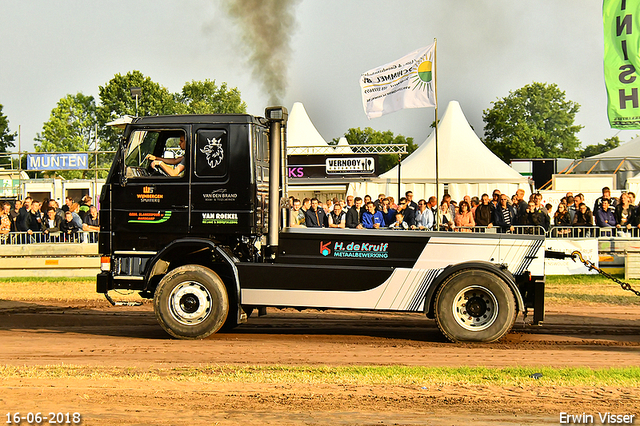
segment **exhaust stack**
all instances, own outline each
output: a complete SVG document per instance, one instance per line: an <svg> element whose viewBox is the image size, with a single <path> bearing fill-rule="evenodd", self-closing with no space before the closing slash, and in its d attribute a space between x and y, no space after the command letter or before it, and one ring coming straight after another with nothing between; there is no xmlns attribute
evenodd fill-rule
<svg viewBox="0 0 640 426"><path fill-rule="evenodd" d="M280 218L280 202L281 198L280 189L284 187L283 182L285 176L281 176L281 167L286 163L286 158L280 158L287 155L283 152L282 128L286 126L288 115L286 108L279 106L277 107L268 107L265 111L265 117L269 120L270 126L270 146L269 175L269 200L268 233L267 244L272 255L274 254L279 242L278 238Z"/></svg>

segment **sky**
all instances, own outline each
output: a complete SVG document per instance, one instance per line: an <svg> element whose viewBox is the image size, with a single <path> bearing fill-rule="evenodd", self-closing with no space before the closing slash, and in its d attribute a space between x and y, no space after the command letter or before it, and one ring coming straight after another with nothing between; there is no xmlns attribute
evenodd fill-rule
<svg viewBox="0 0 640 426"><path fill-rule="evenodd" d="M265 55L282 58L277 68L283 75L284 88L278 95L279 102L290 110L294 102L302 102L320 134L328 141L343 135L350 128L367 127L411 137L420 144L429 136L434 118L434 108L407 109L370 120L364 115L358 77L363 73L437 41L437 88L440 115L451 100L457 100L478 136L483 137L482 111L491 108L491 103L532 82L556 83L568 99L582 105L575 122L585 127L577 134L583 146L600 143L616 134L625 142L640 132L611 129L607 120L607 103L602 64L603 50L602 4L600 0L286 0L274 0L281 10L258 17L270 24L284 11L283 31L273 32L278 51ZM253 0L119 0L100 1L0 0L0 101L12 131L21 131L20 143L22 151L33 150L34 139L60 98L80 92L98 99L99 89L115 75L137 70L173 92L179 92L186 81L211 79L239 89L251 115L262 115L273 98L271 86L265 88L264 74L244 36L246 28L228 9L228 1L241 11L254 9ZM264 40L258 51L266 51Z"/></svg>

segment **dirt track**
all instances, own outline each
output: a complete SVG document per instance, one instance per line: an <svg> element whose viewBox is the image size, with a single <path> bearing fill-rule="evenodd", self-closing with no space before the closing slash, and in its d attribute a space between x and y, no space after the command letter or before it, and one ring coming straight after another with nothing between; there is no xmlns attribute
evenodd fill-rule
<svg viewBox="0 0 640 426"><path fill-rule="evenodd" d="M636 306L549 306L544 327L523 326L521 317L509 337L496 344L449 344L442 338L433 322L418 315L327 311L270 310L266 317L254 318L230 333L220 333L204 341L172 341L157 325L150 305L139 307L110 307L107 303L80 304L0 302L0 365L37 365L68 364L95 367L108 366L144 369L220 364L247 365L409 365L432 366L556 366L620 367L640 365L640 314ZM594 388L484 387L469 389L444 386L428 389L400 386L348 386L332 385L211 383L195 386L167 381L149 381L132 387L133 381L66 379L4 379L0 386L0 416L10 412L75 410L84 414L87 424L349 424L487 424L558 424L560 411L591 414L608 411L640 415L639 389Z"/></svg>

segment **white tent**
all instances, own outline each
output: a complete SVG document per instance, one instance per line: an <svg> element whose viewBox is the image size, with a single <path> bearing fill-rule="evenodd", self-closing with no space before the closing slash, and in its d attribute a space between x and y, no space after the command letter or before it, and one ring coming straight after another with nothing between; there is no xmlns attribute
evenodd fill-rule
<svg viewBox="0 0 640 426"><path fill-rule="evenodd" d="M340 150L340 153L347 154L353 154L353 151L348 143L347 139L343 136L344 137L340 137L337 146Z"/></svg>
<svg viewBox="0 0 640 426"><path fill-rule="evenodd" d="M468 123L457 101L451 101L443 114L438 127L438 150L440 194L442 197L445 187L454 200L460 200L464 195L479 196L485 193L490 194L495 188L510 195L514 194L518 188L529 189L528 180L502 161L483 144ZM435 181L435 130L418 149L401 162L401 193L410 190L414 192L414 199L426 198L436 194ZM362 196L368 193L374 197L381 193L394 196L398 193L398 165L392 169L369 182L352 184L348 193Z"/></svg>
<svg viewBox="0 0 640 426"><path fill-rule="evenodd" d="M636 137L618 147L603 153L575 161L570 167L571 173L582 174L616 174L617 189L624 189L630 184L634 182L631 179L640 172L640 137Z"/></svg>
<svg viewBox="0 0 640 426"><path fill-rule="evenodd" d="M296 102L293 106L289 115L287 126L287 148L297 148L294 154L309 154L313 153L312 147L327 147L328 145L311 121L302 103ZM299 148L309 148L307 151Z"/></svg>

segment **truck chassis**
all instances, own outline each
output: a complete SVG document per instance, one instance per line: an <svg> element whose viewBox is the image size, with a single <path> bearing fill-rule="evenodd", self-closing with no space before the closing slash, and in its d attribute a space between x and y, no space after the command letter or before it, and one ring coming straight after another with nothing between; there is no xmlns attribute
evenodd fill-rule
<svg viewBox="0 0 640 426"><path fill-rule="evenodd" d="M117 289L137 290L142 297L153 299L157 321L173 338L198 339L243 323L253 311L273 307L419 312L434 319L448 340L493 342L501 338L511 329L518 313L532 309L534 325L544 320L544 236L489 233L290 228L281 226L280 203L268 201L284 199L282 136L285 132L286 109L272 108L266 111L267 119L245 115L142 117L128 126L101 196L99 248L102 255L102 271L97 278L97 292L104 293ZM154 172L144 158L150 154L161 157L178 137L186 140L184 176L168 177Z"/></svg>

